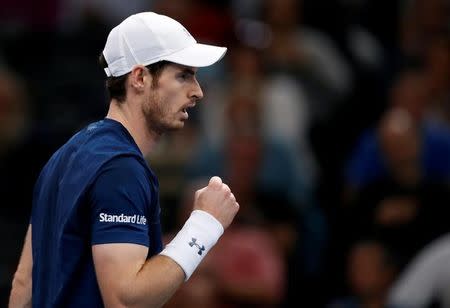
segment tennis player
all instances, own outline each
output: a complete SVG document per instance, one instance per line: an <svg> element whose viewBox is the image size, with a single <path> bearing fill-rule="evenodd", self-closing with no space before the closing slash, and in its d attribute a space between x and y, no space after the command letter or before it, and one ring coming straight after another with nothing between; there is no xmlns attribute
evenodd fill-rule
<svg viewBox="0 0 450 308"><path fill-rule="evenodd" d="M189 110L204 96L196 78L197 68L211 65L223 57L227 48L199 44L181 24L169 17L149 12L131 15L109 33L101 58L107 77L106 83L111 99L106 119L91 124L76 134L51 157L38 178L33 195L33 205L30 223L18 268L14 277L9 306L13 308L20 307L161 307L184 281L188 280L195 269L232 221L238 210L239 206L229 187L217 177L212 178L207 186L196 192L192 213L174 239L163 250L161 234L157 178L143 159L154 147L163 133L183 128Z"/></svg>

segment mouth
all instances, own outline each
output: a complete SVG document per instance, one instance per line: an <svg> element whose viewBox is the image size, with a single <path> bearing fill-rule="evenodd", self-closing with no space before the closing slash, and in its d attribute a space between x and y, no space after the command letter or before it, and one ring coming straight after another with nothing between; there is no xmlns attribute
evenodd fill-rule
<svg viewBox="0 0 450 308"><path fill-rule="evenodd" d="M188 109L195 107L196 103L191 103L187 105L181 110L185 117L186 118L188 118L189 114L188 116Z"/></svg>

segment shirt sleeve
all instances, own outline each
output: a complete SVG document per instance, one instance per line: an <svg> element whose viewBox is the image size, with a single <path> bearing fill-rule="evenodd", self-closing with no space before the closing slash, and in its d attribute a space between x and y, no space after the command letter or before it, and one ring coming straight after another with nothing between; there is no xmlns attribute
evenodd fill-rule
<svg viewBox="0 0 450 308"><path fill-rule="evenodd" d="M91 207L91 223L92 227L91 240L91 245L111 243L131 243L143 245L149 247L149 242L148 215L152 197L150 192L149 181L145 168L140 161L133 157L120 157L112 160L104 167L92 186L89 195Z"/></svg>

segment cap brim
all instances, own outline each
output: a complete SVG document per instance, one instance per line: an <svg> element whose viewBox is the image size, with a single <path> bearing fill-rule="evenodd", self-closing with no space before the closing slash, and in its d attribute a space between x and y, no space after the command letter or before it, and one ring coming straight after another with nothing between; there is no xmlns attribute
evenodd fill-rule
<svg viewBox="0 0 450 308"><path fill-rule="evenodd" d="M163 58L163 60L172 62L183 65L194 67L203 67L211 65L218 61L226 54L227 48L197 43L193 45L172 54Z"/></svg>

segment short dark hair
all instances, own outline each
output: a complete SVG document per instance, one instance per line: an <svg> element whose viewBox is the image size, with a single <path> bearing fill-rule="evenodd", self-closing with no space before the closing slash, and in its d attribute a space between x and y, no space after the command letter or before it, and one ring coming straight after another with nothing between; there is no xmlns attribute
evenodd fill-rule
<svg viewBox="0 0 450 308"><path fill-rule="evenodd" d="M126 74L118 77L111 76L107 77L106 82L106 88L108 92L110 99L115 99L121 103L125 101L126 97L126 82L130 73ZM157 86L158 80L160 75L163 70L170 62L166 61L160 61L146 66L153 77L152 84L153 88ZM100 65L103 69L109 66L108 65L104 56L102 52L99 57L99 61Z"/></svg>

